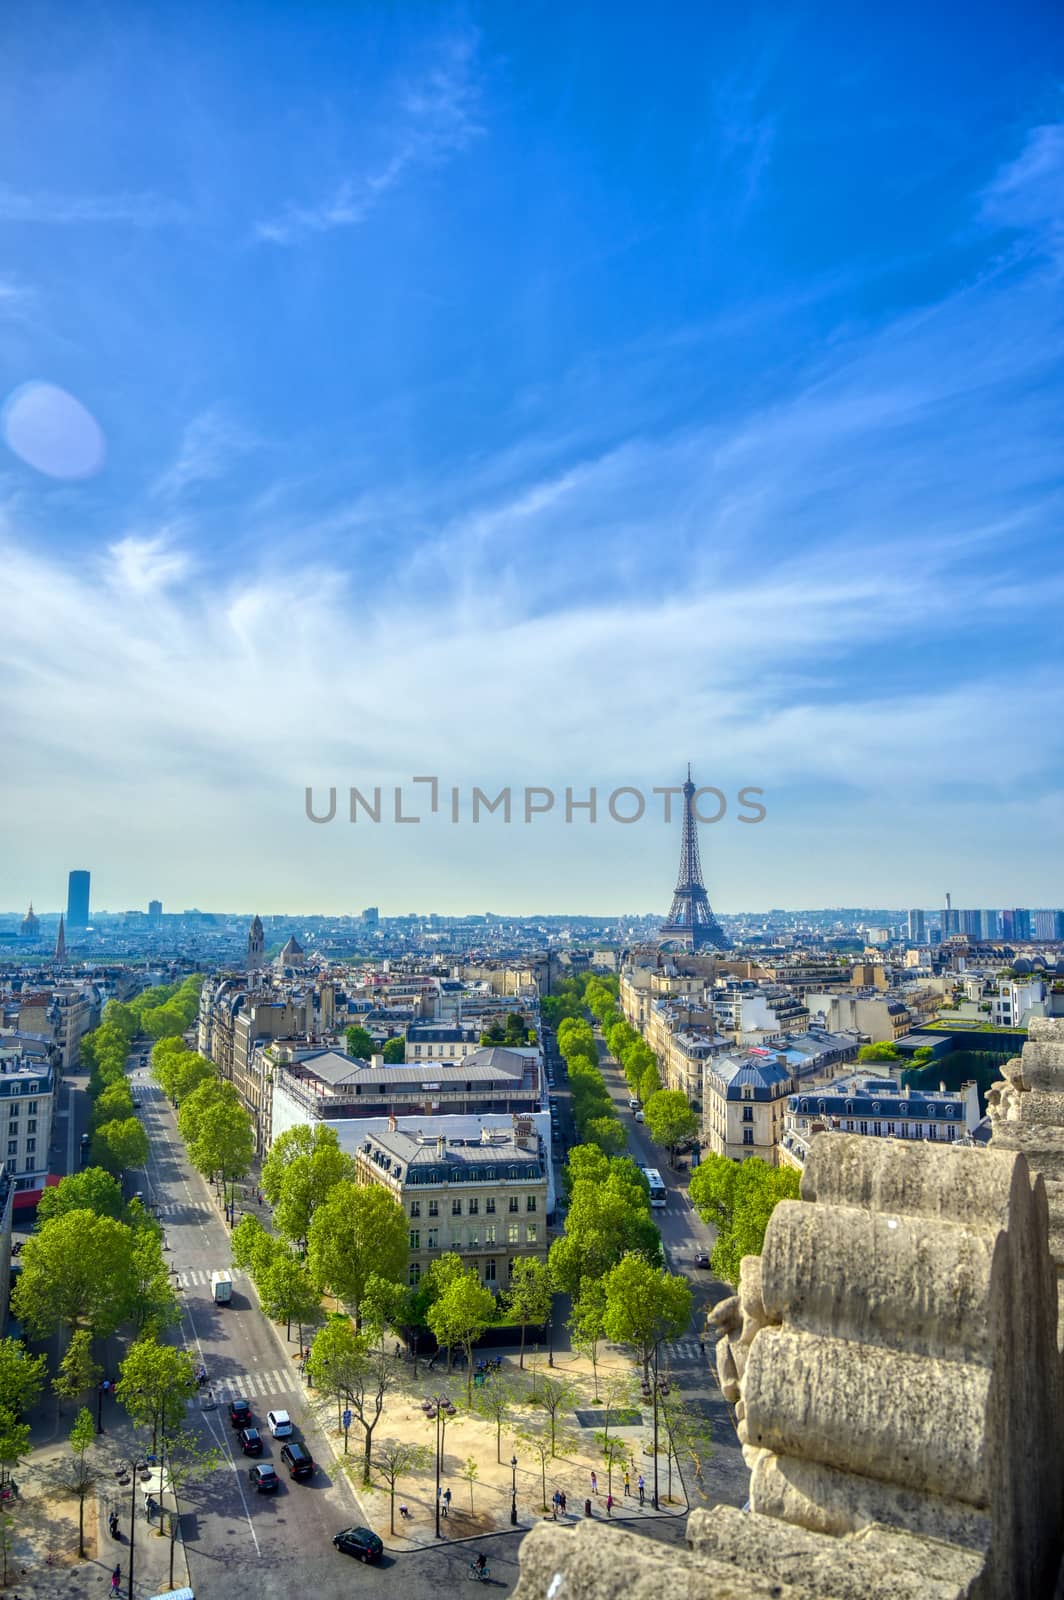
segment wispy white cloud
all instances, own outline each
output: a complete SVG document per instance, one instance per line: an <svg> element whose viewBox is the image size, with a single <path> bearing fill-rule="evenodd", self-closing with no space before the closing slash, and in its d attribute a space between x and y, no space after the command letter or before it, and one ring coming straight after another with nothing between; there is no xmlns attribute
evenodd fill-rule
<svg viewBox="0 0 1064 1600"><path fill-rule="evenodd" d="M1000 169L982 194L982 215L989 222L1008 227L1036 229L1047 225L1056 230L1064 227L1064 123L1040 125L1029 132L1019 155Z"/></svg>
<svg viewBox="0 0 1064 1600"><path fill-rule="evenodd" d="M0 275L0 317L9 320L23 320L28 314L36 298L35 291L13 276Z"/></svg>
<svg viewBox="0 0 1064 1600"><path fill-rule="evenodd" d="M256 224L255 234L261 241L288 245L306 236L361 225L381 202L412 170L436 165L463 151L483 129L477 114L478 88L475 71L476 36L468 33L451 38L430 71L415 83L399 87L396 96L396 113L387 137L392 150L379 164L354 177L344 177L324 198L308 204L291 204L272 217L263 218Z"/></svg>
<svg viewBox="0 0 1064 1600"><path fill-rule="evenodd" d="M103 570L108 585L127 599L140 600L158 593L185 577L191 571L192 563L188 554L177 546L174 534L165 531L146 536L128 535L108 547Z"/></svg>
<svg viewBox="0 0 1064 1600"><path fill-rule="evenodd" d="M142 228L152 228L186 221L189 213L185 205L150 192L103 195L75 195L46 191L30 193L0 187L0 222L54 225L122 224Z"/></svg>
<svg viewBox="0 0 1064 1600"><path fill-rule="evenodd" d="M192 418L184 429L175 459L151 485L150 493L153 498L176 500L190 487L219 480L225 475L234 461L254 448L256 442L250 432L238 423L219 406L213 406Z"/></svg>

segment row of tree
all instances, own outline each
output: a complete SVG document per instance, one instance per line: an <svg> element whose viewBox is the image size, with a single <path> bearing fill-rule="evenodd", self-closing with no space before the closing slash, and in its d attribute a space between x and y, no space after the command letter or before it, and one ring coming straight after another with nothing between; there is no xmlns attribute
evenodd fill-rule
<svg viewBox="0 0 1064 1600"><path fill-rule="evenodd" d="M626 1149L627 1138L624 1128L615 1113L610 1095L598 1064L599 1051L591 1026L584 1018L566 1018L559 1023L557 1031L558 1048L567 1066L573 1119L581 1142L595 1144L606 1156L619 1155Z"/></svg>
<svg viewBox="0 0 1064 1600"><path fill-rule="evenodd" d="M717 1276L729 1283L738 1284L740 1263L744 1255L761 1255L768 1222L776 1205L783 1199L798 1199L800 1178L798 1171L788 1167L772 1167L756 1156L737 1163L722 1155L704 1154L700 1164L692 1173L689 1189L690 1199L704 1220L717 1228L717 1238L711 1257L711 1265Z"/></svg>

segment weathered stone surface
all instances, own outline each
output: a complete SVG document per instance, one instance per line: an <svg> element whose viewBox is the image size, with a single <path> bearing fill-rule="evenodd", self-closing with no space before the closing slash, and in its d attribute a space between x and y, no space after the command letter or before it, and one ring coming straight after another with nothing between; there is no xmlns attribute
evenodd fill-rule
<svg viewBox="0 0 1064 1600"><path fill-rule="evenodd" d="M951 1600L971 1596L982 1565L978 1556L935 1539L927 1539L873 1526L853 1540L827 1539L801 1528L789 1527L786 1538L780 1539L778 1525L763 1517L745 1515L731 1507L719 1506L708 1512L695 1511L689 1520L688 1543L694 1553L737 1565L793 1585L805 1594L838 1596L838 1600L865 1600L882 1595L895 1600Z"/></svg>
<svg viewBox="0 0 1064 1600"><path fill-rule="evenodd" d="M979 1551L988 1547L992 1524L987 1512L909 1487L839 1471L818 1462L750 1450L751 1473L750 1500L755 1512L835 1537L862 1531L872 1523L909 1531Z"/></svg>

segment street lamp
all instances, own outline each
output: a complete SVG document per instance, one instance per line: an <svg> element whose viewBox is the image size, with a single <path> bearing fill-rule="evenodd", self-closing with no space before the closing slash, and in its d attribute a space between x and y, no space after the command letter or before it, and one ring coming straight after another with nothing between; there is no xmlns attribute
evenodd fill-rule
<svg viewBox="0 0 1064 1600"><path fill-rule="evenodd" d="M516 1499L516 1473L518 1462L516 1455L513 1455L511 1460L512 1478L512 1497L510 1515L510 1524L516 1526L518 1521Z"/></svg>
<svg viewBox="0 0 1064 1600"><path fill-rule="evenodd" d="M441 1460L447 1420L456 1414L456 1409L448 1397L440 1395L431 1397L425 1402L424 1409L429 1420L434 1420L436 1424L436 1497L435 1532L437 1539L442 1538L440 1525L441 1483Z"/></svg>
<svg viewBox="0 0 1064 1600"><path fill-rule="evenodd" d="M644 1400L653 1399L653 1437L654 1479L652 1505L655 1510L659 1510L658 1449L658 1401L659 1395L664 1398L670 1393L670 1387L667 1377L659 1377L659 1349L663 1335L655 1341L653 1347L653 1380L643 1379L641 1390Z"/></svg>
<svg viewBox="0 0 1064 1600"><path fill-rule="evenodd" d="M110 1380L104 1379L98 1384L98 1394L97 1425L96 1430L98 1434L102 1434L103 1430L102 1423L102 1406L104 1394L110 1392Z"/></svg>

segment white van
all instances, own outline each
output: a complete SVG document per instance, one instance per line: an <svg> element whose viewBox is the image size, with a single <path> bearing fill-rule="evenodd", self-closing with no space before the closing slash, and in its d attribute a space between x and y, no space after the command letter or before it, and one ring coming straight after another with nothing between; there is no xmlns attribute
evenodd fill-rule
<svg viewBox="0 0 1064 1600"><path fill-rule="evenodd" d="M645 1123L645 1116L643 1110L641 1109L635 1112L634 1120L638 1123Z"/></svg>
<svg viewBox="0 0 1064 1600"><path fill-rule="evenodd" d="M638 1098L634 1097L630 1097L628 1100L628 1105L629 1109L636 1111L640 1109L640 1102Z"/></svg>

